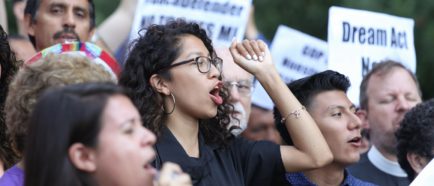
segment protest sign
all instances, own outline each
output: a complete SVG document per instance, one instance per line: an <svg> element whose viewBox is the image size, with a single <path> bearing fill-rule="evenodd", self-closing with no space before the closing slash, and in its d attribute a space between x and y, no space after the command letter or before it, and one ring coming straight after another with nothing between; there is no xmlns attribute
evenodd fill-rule
<svg viewBox="0 0 434 186"><path fill-rule="evenodd" d="M138 37L138 33L141 28L145 28L154 24L165 24L170 21L180 18L197 23L204 29L212 40L215 47L224 46L228 47L235 36L239 41L243 38L249 14L251 4L251 0L169 0L139 0L130 36L130 41Z"/></svg>
<svg viewBox="0 0 434 186"><path fill-rule="evenodd" d="M270 48L273 60L280 75L285 82L286 83L323 71L327 69L327 43L321 40L286 26L280 25L276 33ZM273 103L264 90L257 81L255 85L255 90L252 96L252 101L254 104L268 109L273 107Z"/></svg>
<svg viewBox="0 0 434 186"><path fill-rule="evenodd" d="M376 63L387 60L392 60L403 63L406 67L415 73L416 65L416 58L415 54L413 32L414 22L412 19L399 17L385 14L359 10L337 7L331 7L329 10L328 35L329 56L328 61L328 65L329 69L335 70L349 77L352 85L348 91L348 95L351 101L358 105L359 91L359 86L363 77L372 67Z"/></svg>
<svg viewBox="0 0 434 186"><path fill-rule="evenodd" d="M278 28L271 47L271 53L276 66L282 78L286 83L323 71L327 69L327 44L326 42L288 27L280 25Z"/></svg>

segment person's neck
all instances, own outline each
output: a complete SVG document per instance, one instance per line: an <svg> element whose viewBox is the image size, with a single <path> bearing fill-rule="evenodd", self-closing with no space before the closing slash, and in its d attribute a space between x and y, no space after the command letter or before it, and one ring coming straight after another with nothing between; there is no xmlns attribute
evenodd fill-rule
<svg viewBox="0 0 434 186"><path fill-rule="evenodd" d="M342 166L338 165L335 163L331 163L321 168L303 172L303 173L311 182L317 184L315 185L328 186L338 186L343 182L345 177L344 172L345 168Z"/></svg>
<svg viewBox="0 0 434 186"><path fill-rule="evenodd" d="M393 161L386 158L379 150L375 145L372 145L370 149L367 154L367 156L369 160L372 164L374 166L381 171L394 176L399 177L407 177L407 175L403 169L402 171L402 169L397 161Z"/></svg>
<svg viewBox="0 0 434 186"><path fill-rule="evenodd" d="M18 167L22 169L23 171L24 169L24 159L22 159L15 165Z"/></svg>
<svg viewBox="0 0 434 186"><path fill-rule="evenodd" d="M199 123L197 119L177 112L174 112L168 116L167 125L167 126L172 133L181 145L187 154L191 157L199 157L199 142L198 144Z"/></svg>
<svg viewBox="0 0 434 186"><path fill-rule="evenodd" d="M376 149L380 152L383 157L391 161L396 162L398 161L397 156L395 153L392 153L388 151L381 147L381 145L378 145L374 143L372 144L375 145Z"/></svg>

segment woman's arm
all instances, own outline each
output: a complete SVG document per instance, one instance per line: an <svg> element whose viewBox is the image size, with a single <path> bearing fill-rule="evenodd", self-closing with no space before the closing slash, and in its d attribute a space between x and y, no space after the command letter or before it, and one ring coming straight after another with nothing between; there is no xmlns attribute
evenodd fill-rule
<svg viewBox="0 0 434 186"><path fill-rule="evenodd" d="M272 61L271 55L265 43L261 41L250 40L245 40L241 43L233 42L230 48L232 54L235 62L247 71L251 73L256 77L272 99L282 116L286 118L285 124L294 143L294 146L281 146L281 155L284 166L287 172L294 172L317 168L329 163L333 158L332 154L322 134L313 119L296 98L282 80Z"/></svg>
<svg viewBox="0 0 434 186"><path fill-rule="evenodd" d="M108 17L98 28L97 33L114 54L121 45L127 38L131 30L132 25L135 13L136 12L137 0L120 0L120 4L113 14Z"/></svg>

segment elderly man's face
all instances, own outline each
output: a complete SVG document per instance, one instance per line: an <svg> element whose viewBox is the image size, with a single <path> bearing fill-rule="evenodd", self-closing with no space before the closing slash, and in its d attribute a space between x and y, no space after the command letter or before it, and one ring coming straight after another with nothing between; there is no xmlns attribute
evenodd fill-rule
<svg viewBox="0 0 434 186"><path fill-rule="evenodd" d="M390 72L381 76L374 74L369 81L367 89L368 102L367 119L370 126L370 135L372 142L383 154L390 155L389 158L396 155L396 139L394 135L399 126L406 112L417 104L421 102L421 98L418 92L418 89L416 84L407 71L401 68L394 67Z"/></svg>
<svg viewBox="0 0 434 186"><path fill-rule="evenodd" d="M217 48L216 51L218 56L223 59L223 81L225 82L225 86L229 89L230 93L230 103L235 106L234 115L239 121L231 118L231 125L235 125L241 127L242 130L235 131L235 134L239 134L247 127L247 123L250 115L251 109L251 91L253 76L249 73L237 65L233 60L232 56L227 48Z"/></svg>
<svg viewBox="0 0 434 186"><path fill-rule="evenodd" d="M90 5L88 0L41 0L41 1L35 16L32 21L30 15L26 15L26 24L29 26L28 33L35 37L36 47L38 51L58 43L62 43L66 41L88 41L93 34L94 29L91 29Z"/></svg>

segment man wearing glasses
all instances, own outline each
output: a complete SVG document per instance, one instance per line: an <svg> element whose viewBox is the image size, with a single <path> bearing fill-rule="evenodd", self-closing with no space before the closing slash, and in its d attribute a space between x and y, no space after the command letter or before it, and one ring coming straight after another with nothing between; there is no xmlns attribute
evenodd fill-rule
<svg viewBox="0 0 434 186"><path fill-rule="evenodd" d="M223 75L224 86L228 88L230 95L229 102L234 105L234 110L231 116L231 124L229 127L235 126L240 127L231 131L234 135L238 135L246 129L249 117L251 110L251 95L253 87L253 75L249 73L240 67L234 62L229 50L226 48L217 48L216 51L217 55L223 60Z"/></svg>

